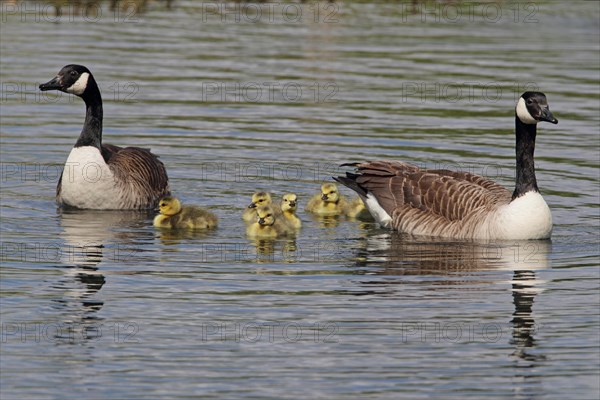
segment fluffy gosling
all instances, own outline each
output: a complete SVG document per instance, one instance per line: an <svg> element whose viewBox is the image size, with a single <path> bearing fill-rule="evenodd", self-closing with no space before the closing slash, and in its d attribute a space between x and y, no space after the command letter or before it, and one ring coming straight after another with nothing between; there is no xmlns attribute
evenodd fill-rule
<svg viewBox="0 0 600 400"><path fill-rule="evenodd" d="M280 219L276 218L276 214L271 206L264 206L258 208L256 211L257 217L256 221L248 226L246 232L248 237L257 238L275 238L283 236L292 235L293 233L293 229Z"/></svg>
<svg viewBox="0 0 600 400"><path fill-rule="evenodd" d="M296 215L297 205L297 195L293 193L288 193L283 196L282 200L281 205L282 214L284 219L289 225L295 229L300 229L302 224L300 218Z"/></svg>
<svg viewBox="0 0 600 400"><path fill-rule="evenodd" d="M357 196L349 202L348 207L346 214L349 218L355 219L359 219L365 221L374 221L374 220L370 213L364 204L360 197Z"/></svg>
<svg viewBox="0 0 600 400"><path fill-rule="evenodd" d="M257 208L263 206L269 206L272 204L272 200L270 194L266 192L257 192L252 195L252 200L251 202L244 211L242 217L245 222L249 224L255 222L257 217Z"/></svg>
<svg viewBox="0 0 600 400"><path fill-rule="evenodd" d="M159 213L154 219L153 225L158 228L181 229L211 229L216 227L218 223L218 219L215 215L208 211L199 207L193 206L182 206L180 201L177 198L168 196L161 199L159 203Z"/></svg>
<svg viewBox="0 0 600 400"><path fill-rule="evenodd" d="M306 206L306 211L315 214L323 216L328 216L343 215L347 213L349 208L348 202L340 194L337 187L334 183L324 183L321 187L321 192L313 196Z"/></svg>

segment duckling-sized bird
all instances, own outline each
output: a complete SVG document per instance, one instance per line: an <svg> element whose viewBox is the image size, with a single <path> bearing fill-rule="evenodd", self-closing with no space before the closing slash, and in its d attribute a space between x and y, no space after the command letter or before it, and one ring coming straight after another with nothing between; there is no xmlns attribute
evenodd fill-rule
<svg viewBox="0 0 600 400"><path fill-rule="evenodd" d="M357 196L350 201L347 208L346 213L347 216L352 219L359 219L365 221L375 221L361 199Z"/></svg>
<svg viewBox="0 0 600 400"><path fill-rule="evenodd" d="M158 228L181 229L210 229L215 228L218 224L218 220L216 216L207 210L196 206L182 206L181 202L175 197L168 196L161 199L159 203L160 213L154 219L153 225Z"/></svg>
<svg viewBox="0 0 600 400"><path fill-rule="evenodd" d="M83 65L67 65L61 69L55 78L39 86L41 91L56 90L76 95L84 100L86 107L86 118L79 138L70 152L56 189L56 200L59 205L84 209L154 209L162 197L170 195L167 173L163 164L157 157L147 149L136 147L120 147L102 143L102 133L103 113L102 100L99 88L91 72Z"/></svg>
<svg viewBox="0 0 600 400"><path fill-rule="evenodd" d="M297 207L297 195L293 193L287 193L282 197L281 207L283 219L287 222L288 226L289 225L295 229L300 229L302 224L300 218L296 215Z"/></svg>
<svg viewBox="0 0 600 400"><path fill-rule="evenodd" d="M306 206L306 211L315 214L323 216L328 216L343 215L347 213L349 207L348 203L339 192L337 186L333 183L324 183L321 187L321 192L313 196Z"/></svg>
<svg viewBox="0 0 600 400"><path fill-rule="evenodd" d="M277 216L275 212L271 206L261 206L256 211L257 217L256 221L248 226L246 232L248 237L257 238L275 238L283 236L294 235L294 229L279 218Z"/></svg>
<svg viewBox="0 0 600 400"><path fill-rule="evenodd" d="M502 186L484 177L460 171L422 169L414 165L398 161L377 161L347 164L355 167L356 171L334 178L358 193L375 219L381 226L410 234L464 239L525 240L550 238L553 226L551 211L538 189L534 165L534 155L537 124L544 121L555 124L559 121L551 114L545 94L540 92L524 92L518 100L515 109L516 159L516 177L515 188L512 193Z"/></svg>
<svg viewBox="0 0 600 400"><path fill-rule="evenodd" d="M255 222L257 218L257 208L264 206L272 206L272 199L271 195L267 192L255 192L252 196L251 202L244 211L242 217L244 221L248 224ZM275 213L279 211L278 209L274 209Z"/></svg>

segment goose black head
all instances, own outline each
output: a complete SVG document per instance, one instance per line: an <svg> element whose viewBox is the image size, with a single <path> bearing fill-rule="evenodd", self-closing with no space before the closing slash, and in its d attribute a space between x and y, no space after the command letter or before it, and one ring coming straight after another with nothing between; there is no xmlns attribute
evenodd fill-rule
<svg viewBox="0 0 600 400"><path fill-rule="evenodd" d="M557 125L558 121L550 111L545 94L540 92L524 92L518 100L516 107L516 114L520 121L525 124L536 124L541 121L546 121Z"/></svg>
<svg viewBox="0 0 600 400"><path fill-rule="evenodd" d="M84 66L72 64L64 67L60 70L56 77L46 83L40 85L39 89L43 91L56 90L81 96L85 93L88 88L95 84L95 83L90 71Z"/></svg>

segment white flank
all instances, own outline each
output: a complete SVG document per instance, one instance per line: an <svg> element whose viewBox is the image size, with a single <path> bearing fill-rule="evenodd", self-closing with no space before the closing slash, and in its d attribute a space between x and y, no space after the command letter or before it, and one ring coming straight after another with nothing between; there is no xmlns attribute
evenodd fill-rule
<svg viewBox="0 0 600 400"><path fill-rule="evenodd" d="M540 122L533 118L527 109L524 98L520 97L517 104L516 109L516 113L518 117L523 123L528 124L538 124L536 123Z"/></svg>
<svg viewBox="0 0 600 400"><path fill-rule="evenodd" d="M535 239L545 239L550 238L552 231L552 217L550 209L539 192L531 191L517 198L505 206L501 207L488 221L488 238L516 240Z"/></svg>
<svg viewBox="0 0 600 400"><path fill-rule="evenodd" d="M121 208L120 195L116 188L113 173L105 162L99 150L91 145L73 148L64 167L61 185L61 199L58 199L68 205L85 209L117 209Z"/></svg>
<svg viewBox="0 0 600 400"><path fill-rule="evenodd" d="M368 193L365 201L364 202L366 207L378 224L385 228L391 228L392 219L388 213L383 209L375 197L372 193Z"/></svg>
<svg viewBox="0 0 600 400"><path fill-rule="evenodd" d="M71 93L77 95L82 95L85 90L86 89L89 77L89 73L83 73L75 83L68 88L67 87L66 92Z"/></svg>

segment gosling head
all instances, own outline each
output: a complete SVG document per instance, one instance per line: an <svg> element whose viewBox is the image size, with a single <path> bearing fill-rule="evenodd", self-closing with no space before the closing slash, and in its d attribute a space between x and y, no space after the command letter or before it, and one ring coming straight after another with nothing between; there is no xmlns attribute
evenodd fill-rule
<svg viewBox="0 0 600 400"><path fill-rule="evenodd" d="M541 121L546 121L555 124L559 123L550 111L545 94L540 92L524 92L518 100L516 107L516 116L523 124L536 124Z"/></svg>
<svg viewBox="0 0 600 400"><path fill-rule="evenodd" d="M262 206L257 209L258 224L262 226L270 226L274 224L275 220L274 213L273 209L269 206Z"/></svg>
<svg viewBox="0 0 600 400"><path fill-rule="evenodd" d="M257 192L252 195L252 201L248 206L248 208L255 208L263 206L267 206L271 205L272 201L270 194L266 192Z"/></svg>
<svg viewBox="0 0 600 400"><path fill-rule="evenodd" d="M336 185L332 183L326 183L321 186L321 192L322 194L321 199L326 202L331 203L337 203L339 200L339 194L338 189Z"/></svg>
<svg viewBox="0 0 600 400"><path fill-rule="evenodd" d="M282 211L292 211L292 212L296 211L297 207L297 195L292 193L288 193L283 196L281 207Z"/></svg>
<svg viewBox="0 0 600 400"><path fill-rule="evenodd" d="M40 91L56 90L77 95L84 98L84 94L89 90L94 88L98 90L97 85L90 71L85 66L72 64L63 67L53 79L46 83L39 85Z"/></svg>
<svg viewBox="0 0 600 400"><path fill-rule="evenodd" d="M168 216L172 216L178 214L181 210L181 202L177 198L168 196L161 199L159 203L159 208L160 214Z"/></svg>

